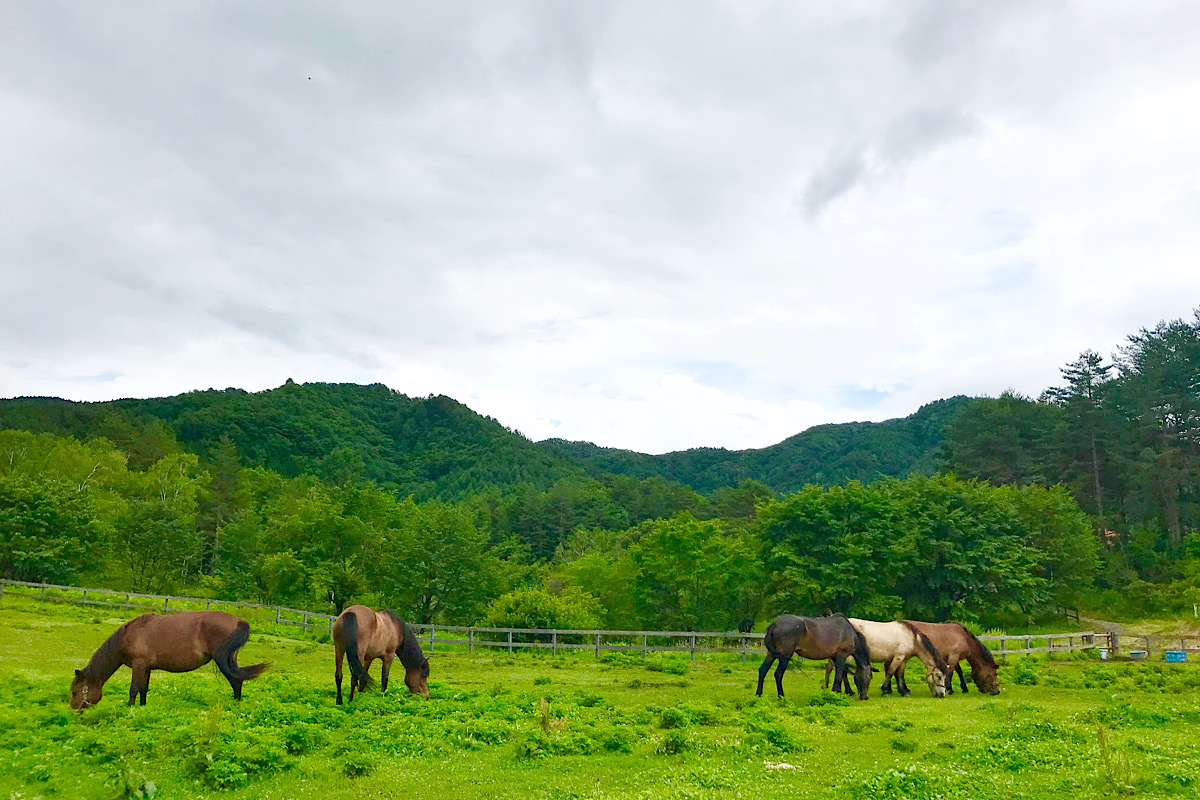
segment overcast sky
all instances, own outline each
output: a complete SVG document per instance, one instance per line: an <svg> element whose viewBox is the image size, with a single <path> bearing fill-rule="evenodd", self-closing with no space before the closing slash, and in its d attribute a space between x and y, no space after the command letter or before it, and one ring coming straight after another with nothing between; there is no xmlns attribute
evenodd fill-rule
<svg viewBox="0 0 1200 800"><path fill-rule="evenodd" d="M695 446L765 447L816 423L896 417L950 394L1040 393L1084 347L1110 353L1137 328L1193 313L1200 294L1200 3L1181 2L645 2L112 3L17 0L0 5L0 396L51 395L84 400L155 396L213 387L259 390L294 381L381 382L409 395L447 394L537 440L554 436L655 453Z"/></svg>

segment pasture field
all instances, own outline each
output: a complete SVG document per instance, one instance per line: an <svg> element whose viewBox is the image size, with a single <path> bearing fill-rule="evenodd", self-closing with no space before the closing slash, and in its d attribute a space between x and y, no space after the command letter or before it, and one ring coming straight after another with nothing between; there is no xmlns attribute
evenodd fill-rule
<svg viewBox="0 0 1200 800"><path fill-rule="evenodd" d="M1078 653L1071 660L1013 659L1000 670L1004 691L998 698L972 692L937 701L929 696L917 660L910 663L911 698L879 697L877 680L866 703L823 692L821 664L807 663L785 677L786 700L753 697L757 660L743 666L738 656L650 656L609 653L598 661L589 653L435 653L428 702L408 696L396 671L391 694L381 698L376 687L343 708L334 704L331 645L288 631L286 637L257 625L240 663L273 662L273 670L246 685L240 705L212 666L180 676L154 672L147 707L125 707L130 673L123 667L108 685L101 705L80 715L67 709L68 680L124 618L118 612L45 604L9 596L0 600L0 798L450 798L829 798L1048 798L1105 796L1194 797L1200 790L1200 670L1193 664L1097 662Z"/></svg>

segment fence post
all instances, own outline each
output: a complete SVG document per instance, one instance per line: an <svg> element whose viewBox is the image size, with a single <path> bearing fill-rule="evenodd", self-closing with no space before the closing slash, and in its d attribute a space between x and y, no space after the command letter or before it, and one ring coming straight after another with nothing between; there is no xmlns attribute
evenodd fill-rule
<svg viewBox="0 0 1200 800"><path fill-rule="evenodd" d="M432 624L430 625L429 640L429 645L431 652L434 648L435 626Z"/></svg>
<svg viewBox="0 0 1200 800"><path fill-rule="evenodd" d="M695 658L696 637L694 633L689 636L689 640L690 660L694 662Z"/></svg>
<svg viewBox="0 0 1200 800"><path fill-rule="evenodd" d="M557 633L555 630L552 634L551 647L552 651L552 655L556 655L557 643Z"/></svg>
<svg viewBox="0 0 1200 800"><path fill-rule="evenodd" d="M648 650L647 649L647 635L643 633L642 638L642 656L643 660L646 658Z"/></svg>
<svg viewBox="0 0 1200 800"><path fill-rule="evenodd" d="M130 595L127 593L125 596L124 608L128 608L130 605ZM43 590L43 597L44 595L44 588Z"/></svg>
<svg viewBox="0 0 1200 800"><path fill-rule="evenodd" d="M168 613L169 611L169 597L164 597L164 613Z"/></svg>
<svg viewBox="0 0 1200 800"><path fill-rule="evenodd" d="M469 654L473 653L473 634L474 632L473 627L468 629L468 652Z"/></svg>
<svg viewBox="0 0 1200 800"><path fill-rule="evenodd" d="M205 610L209 612L210 608L211 600L206 600L205 606Z"/></svg>
<svg viewBox="0 0 1200 800"><path fill-rule="evenodd" d="M280 607L275 607L276 612L275 619L275 624L278 625L280 624L281 615L281 611Z"/></svg>
<svg viewBox="0 0 1200 800"><path fill-rule="evenodd" d="M307 633L308 625L308 613L306 610L303 614L303 629L304 633Z"/></svg>
<svg viewBox="0 0 1200 800"><path fill-rule="evenodd" d="M507 634L508 652L511 655L513 652L513 643L512 632L510 629Z"/></svg>
<svg viewBox="0 0 1200 800"><path fill-rule="evenodd" d="M41 588L41 599L45 601L46 593L46 587L44 584Z"/></svg>
<svg viewBox="0 0 1200 800"><path fill-rule="evenodd" d="M600 654L600 645L601 637L598 632L595 636L595 657L598 658Z"/></svg>
<svg viewBox="0 0 1200 800"><path fill-rule="evenodd" d="M745 665L747 661L747 654L746 637L741 635L740 639L740 643L742 660L742 664Z"/></svg>

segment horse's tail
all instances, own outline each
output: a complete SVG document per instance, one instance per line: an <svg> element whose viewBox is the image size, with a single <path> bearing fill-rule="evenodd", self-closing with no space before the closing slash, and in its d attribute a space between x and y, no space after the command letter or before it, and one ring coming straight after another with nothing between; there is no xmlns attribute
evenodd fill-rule
<svg viewBox="0 0 1200 800"><path fill-rule="evenodd" d="M360 658L358 650L358 622L357 615L353 612L342 615L341 636L341 643L346 654L352 678L361 689L370 685L371 679Z"/></svg>
<svg viewBox="0 0 1200 800"><path fill-rule="evenodd" d="M232 680L242 681L251 680L257 677L269 668L270 664L266 662L246 667L240 667L236 660L238 651L247 643L250 632L249 622L240 619L235 629L216 649L213 654L213 659L222 673Z"/></svg>
<svg viewBox="0 0 1200 800"><path fill-rule="evenodd" d="M991 652L976 635L959 622L958 624L963 630L972 643L973 642L984 662L994 668L999 668Z"/></svg>

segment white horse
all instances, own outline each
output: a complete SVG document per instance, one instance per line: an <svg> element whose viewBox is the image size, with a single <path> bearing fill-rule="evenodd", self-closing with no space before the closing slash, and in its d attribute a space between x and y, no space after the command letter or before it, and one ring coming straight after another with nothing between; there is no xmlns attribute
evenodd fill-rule
<svg viewBox="0 0 1200 800"><path fill-rule="evenodd" d="M909 659L915 656L921 660L926 670L926 680L934 697L946 697L945 680L951 669L928 638L906 622L879 622L850 618L850 624L862 634L867 643L872 662L884 664L885 673L881 693L891 694L891 679L895 676L899 693L903 696L910 694L904 675L903 667ZM825 685L828 689L832 663L828 661L825 670ZM835 686L833 690L838 691L841 687Z"/></svg>

